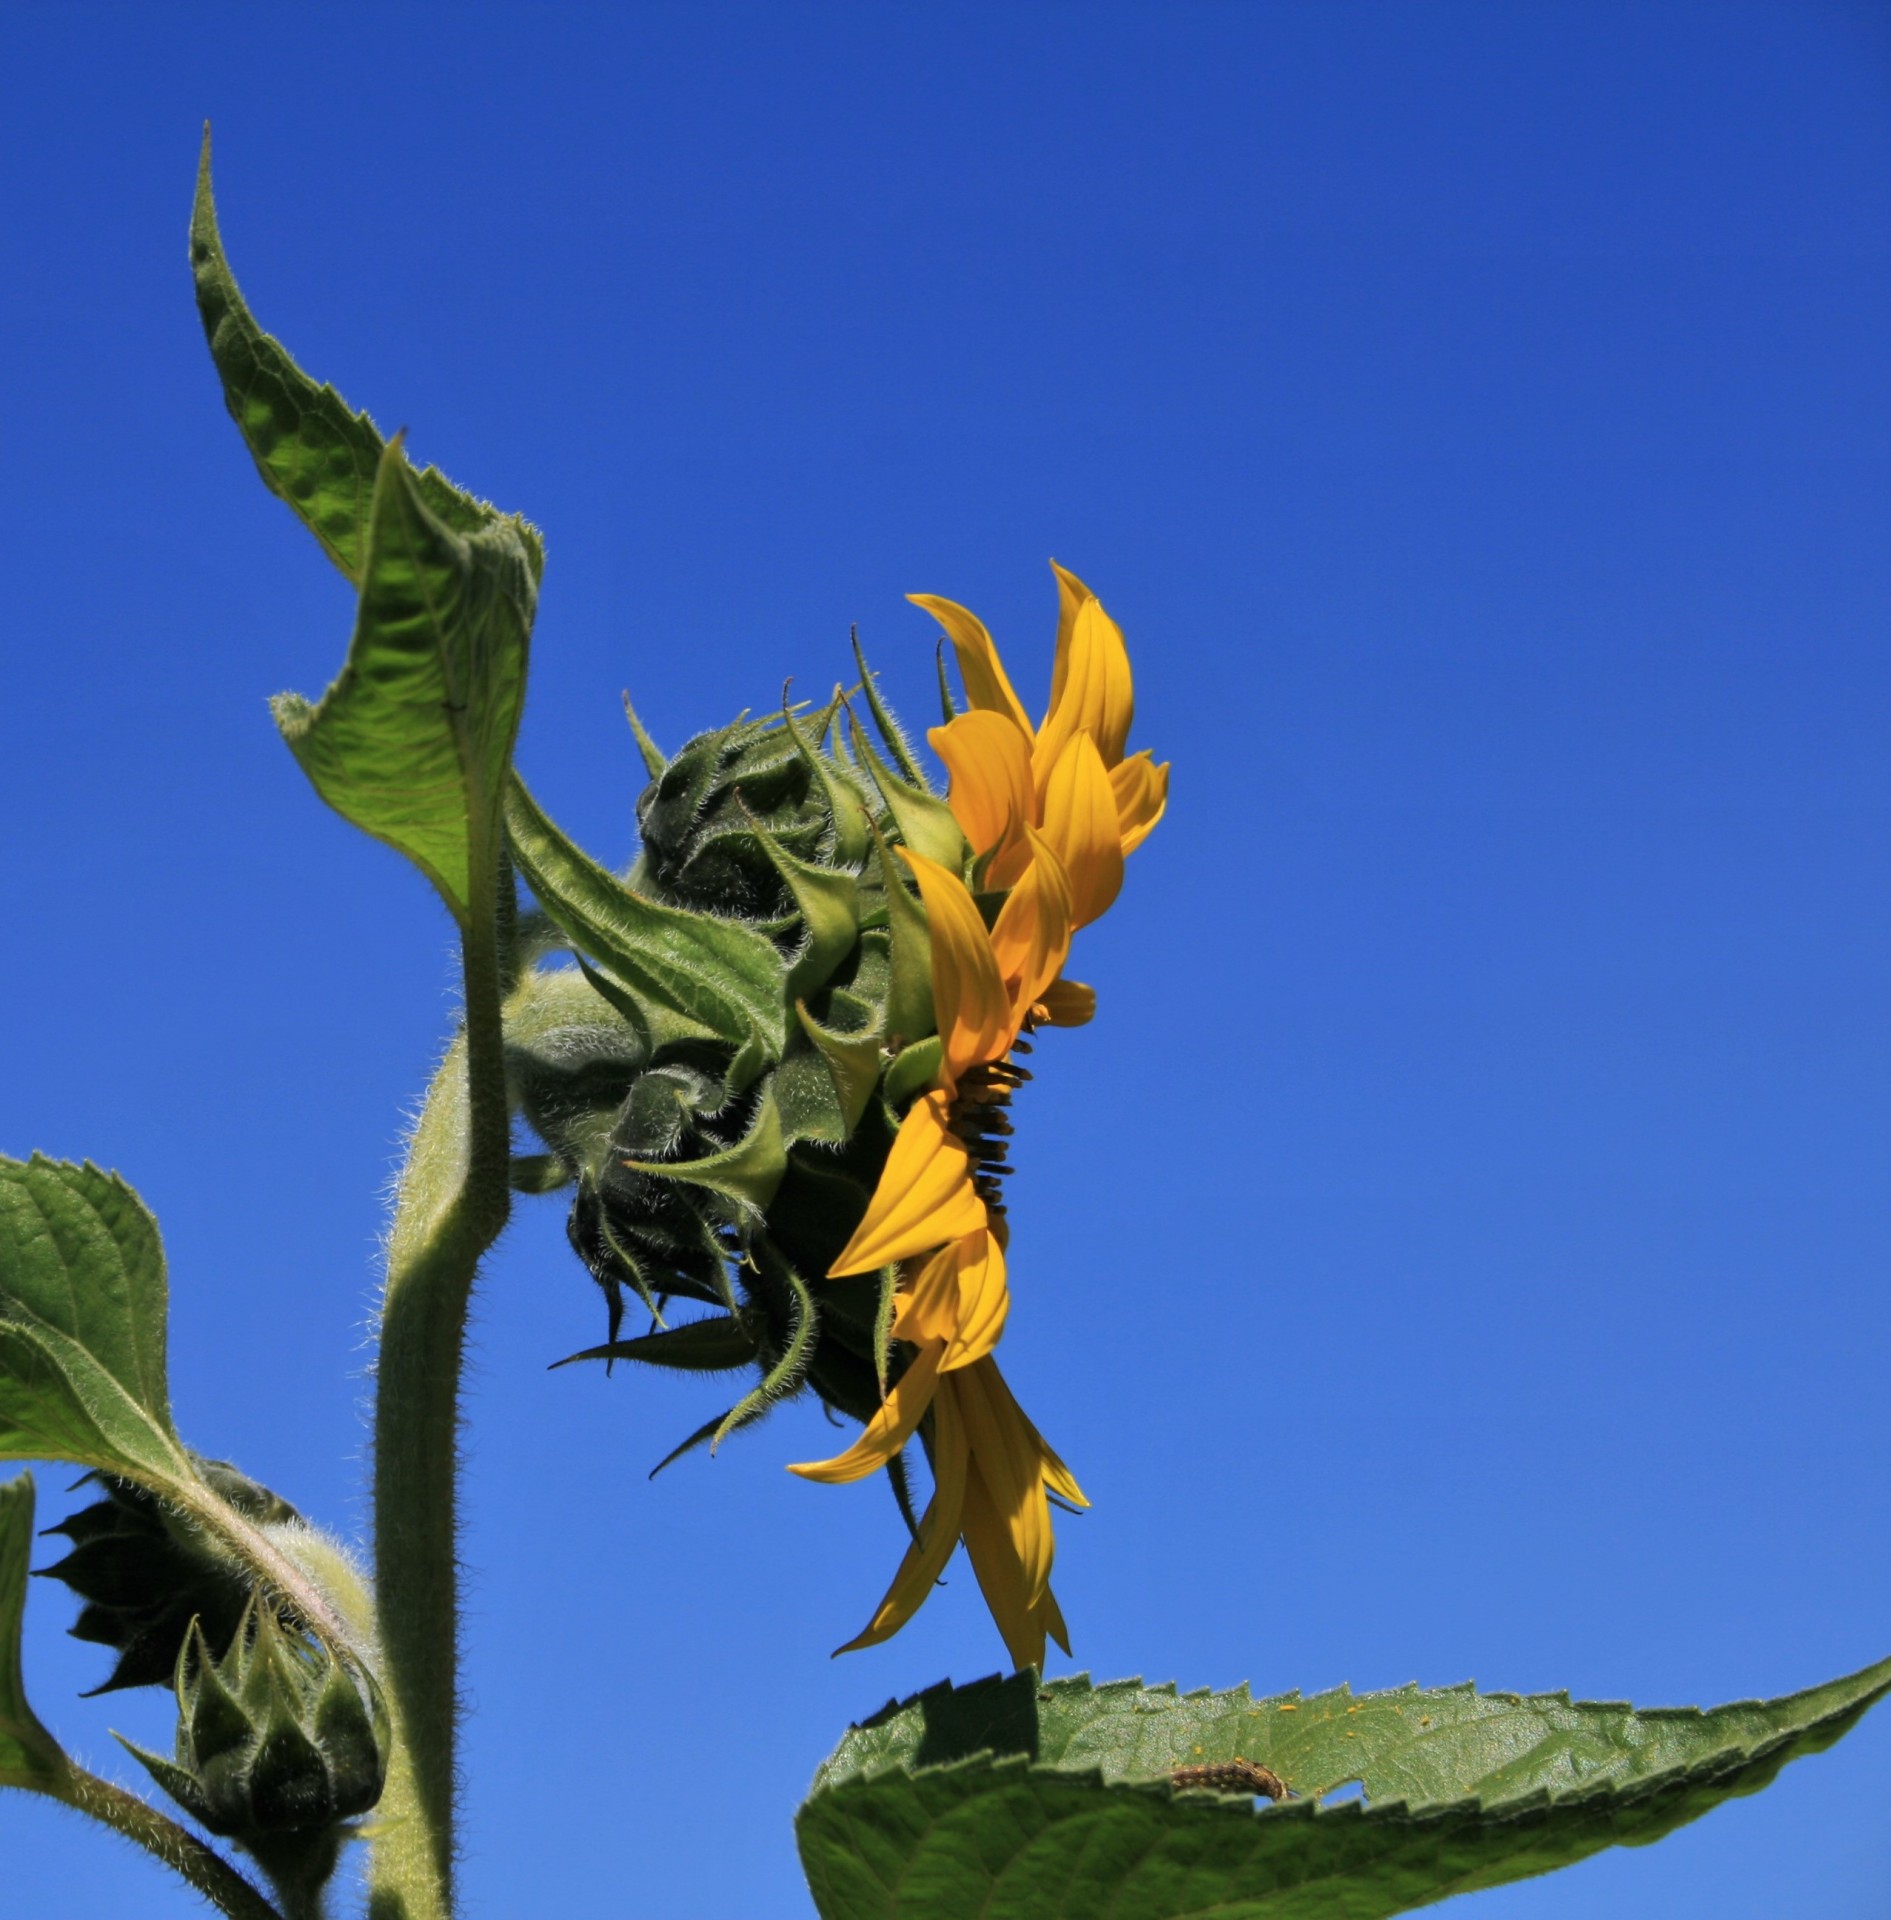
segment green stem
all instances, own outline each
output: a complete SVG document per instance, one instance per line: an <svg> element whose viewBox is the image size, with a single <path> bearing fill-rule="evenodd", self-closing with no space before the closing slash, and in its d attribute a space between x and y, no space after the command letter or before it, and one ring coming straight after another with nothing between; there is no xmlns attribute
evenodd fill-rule
<svg viewBox="0 0 1891 1920"><path fill-rule="evenodd" d="M232 1920L285 1920L276 1907L223 1857L140 1797L78 1766L69 1764L60 1786L46 1789L67 1805L98 1820L153 1854Z"/></svg>
<svg viewBox="0 0 1891 1920"><path fill-rule="evenodd" d="M472 901L462 936L466 1021L430 1087L400 1182L389 1243L378 1367L374 1475L376 1585L387 1689L397 1734L387 1790L378 1811L370 1880L372 1920L447 1920L452 1911L454 1786L458 1699L457 1430L466 1320L478 1264L505 1224L509 1208L509 1124L502 1041L501 976L493 898Z"/></svg>

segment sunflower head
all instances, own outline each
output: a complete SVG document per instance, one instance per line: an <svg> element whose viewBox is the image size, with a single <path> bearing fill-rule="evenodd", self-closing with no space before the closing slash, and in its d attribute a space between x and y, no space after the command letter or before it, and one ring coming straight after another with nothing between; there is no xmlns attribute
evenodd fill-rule
<svg viewBox="0 0 1891 1920"><path fill-rule="evenodd" d="M1048 711L1032 724L982 623L956 603L915 595L952 643L969 705L928 735L950 777L946 796L935 794L859 661L871 737L845 693L820 712L736 720L664 758L632 716L650 779L636 809L643 848L628 872L613 875L571 845L518 784L507 811L514 861L578 964L537 968L514 999L508 1035L516 1102L548 1149L519 1166L520 1185L571 1188L570 1239L608 1300L608 1340L574 1359L631 1360L695 1372L754 1370L756 1385L679 1447L718 1439L805 1387L865 1428L844 1455L795 1470L837 1484L886 1469L914 1540L905 1564L857 1645L888 1637L922 1602L961 1538L1015 1660L1032 1665L1064 1627L1051 1592L1049 1496L1080 1505L1077 1483L1015 1402L992 1357L1008 1319L1005 1201L1012 1100L1035 1027L1083 1025L1096 996L1063 973L1074 935L1113 904L1130 854L1163 814L1168 770L1127 748L1133 701L1123 637L1082 582L1059 568L1060 616ZM924 1449L934 1492L922 1518L906 1494L907 1444ZM621 1338L628 1296L649 1309L649 1331Z"/></svg>

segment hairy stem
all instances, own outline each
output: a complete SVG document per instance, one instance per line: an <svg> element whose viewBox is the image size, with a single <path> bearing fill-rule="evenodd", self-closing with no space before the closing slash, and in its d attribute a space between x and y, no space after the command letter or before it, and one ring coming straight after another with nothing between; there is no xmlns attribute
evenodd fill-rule
<svg viewBox="0 0 1891 1920"><path fill-rule="evenodd" d="M60 1787L48 1790L70 1807L100 1821L142 1847L173 1870L231 1920L284 1920L278 1909L230 1863L194 1835L136 1795L75 1765L69 1765Z"/></svg>
<svg viewBox="0 0 1891 1920"><path fill-rule="evenodd" d="M495 900L472 901L462 936L466 1018L429 1090L397 1192L381 1316L374 1474L376 1587L388 1693L397 1736L373 1850L370 1909L373 1920L446 1920L452 1911L453 1829L458 1690L457 1435L465 1327L477 1266L507 1219L509 1140Z"/></svg>

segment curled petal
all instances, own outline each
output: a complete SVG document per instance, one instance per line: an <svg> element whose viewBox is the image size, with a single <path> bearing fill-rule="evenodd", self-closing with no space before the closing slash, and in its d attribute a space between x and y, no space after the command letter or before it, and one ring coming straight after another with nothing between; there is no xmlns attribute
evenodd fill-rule
<svg viewBox="0 0 1891 1920"><path fill-rule="evenodd" d="M1033 759L1038 788L1042 793L1050 770L1074 733L1087 730L1095 741L1107 769L1121 762L1133 714L1133 684L1127 652L1120 631L1094 597L1080 603L1072 623L1066 674L1061 693L1037 735Z"/></svg>
<svg viewBox="0 0 1891 1920"><path fill-rule="evenodd" d="M990 855L985 882L994 889L1011 886L1029 855L1023 840L1024 827L1036 824L1036 797L1032 782L1029 741L1007 716L976 708L929 732L928 739L950 772L948 803L975 856Z"/></svg>
<svg viewBox="0 0 1891 1920"><path fill-rule="evenodd" d="M1010 1012L1007 1043L1067 961L1073 928L1072 888L1064 866L1048 840L1026 829L1032 860L1002 906L990 934L990 947L1007 993Z"/></svg>
<svg viewBox="0 0 1891 1920"><path fill-rule="evenodd" d="M1143 750L1111 769L1110 778L1117 805L1122 850L1126 857L1145 840L1166 811L1170 764L1152 765L1149 750Z"/></svg>
<svg viewBox="0 0 1891 1920"><path fill-rule="evenodd" d="M1009 1298L1004 1251L990 1232L970 1236L953 1249L956 1318L954 1331L941 1365L941 1371L957 1370L983 1359L1000 1341L1008 1315Z"/></svg>
<svg viewBox="0 0 1891 1920"><path fill-rule="evenodd" d="M956 1546L961 1528L969 1464L964 1429L955 1394L948 1389L934 1395L932 1446L936 1490L920 1523L919 1537L907 1551L888 1590L863 1633L835 1651L840 1654L884 1641L906 1624L929 1595Z"/></svg>
<svg viewBox="0 0 1891 1920"><path fill-rule="evenodd" d="M1059 978L1045 988L1040 996L1035 1010L1040 1024L1062 1027L1078 1027L1088 1024L1095 1014L1097 1002L1096 990L1083 983Z"/></svg>
<svg viewBox="0 0 1891 1920"><path fill-rule="evenodd" d="M1056 580L1059 598L1059 613L1048 715L1056 709L1063 695L1067 681L1071 640L1078 611L1084 602L1096 598L1090 589L1074 574L1053 559L1050 563Z"/></svg>
<svg viewBox="0 0 1891 1920"><path fill-rule="evenodd" d="M894 1337L918 1346L934 1340L951 1341L960 1323L959 1257L965 1241L954 1241L928 1257L908 1263L907 1280L897 1296L892 1331Z"/></svg>
<svg viewBox="0 0 1891 1920"><path fill-rule="evenodd" d="M834 1485L854 1482L883 1467L907 1443L932 1400L944 1351L944 1341L934 1341L925 1345L888 1393L881 1407L850 1448L825 1462L791 1464L788 1470L818 1483Z"/></svg>
<svg viewBox="0 0 1891 1920"><path fill-rule="evenodd" d="M1055 849L1070 877L1073 930L1094 922L1114 903L1123 882L1123 859L1117 802L1103 757L1088 733L1072 735L1051 770L1044 795L1044 836Z"/></svg>
<svg viewBox="0 0 1891 1920"><path fill-rule="evenodd" d="M916 876L928 915L931 944L931 973L936 1024L944 1048L939 1085L950 1092L965 1069L997 1059L1008 1045L1013 1030L1011 1009L990 938L973 896L955 874L927 858L902 847L900 853Z"/></svg>
<svg viewBox="0 0 1891 1920"><path fill-rule="evenodd" d="M992 638L982 622L966 608L942 597L924 594L907 595L909 602L931 613L943 627L954 648L969 703L973 708L1002 714L1013 720L1030 741L1035 732L1009 681Z"/></svg>
<svg viewBox="0 0 1891 1920"><path fill-rule="evenodd" d="M935 1090L918 1098L904 1119L861 1224L828 1272L830 1277L869 1272L964 1237L986 1226L986 1209L972 1185L968 1150L949 1126L951 1095Z"/></svg>

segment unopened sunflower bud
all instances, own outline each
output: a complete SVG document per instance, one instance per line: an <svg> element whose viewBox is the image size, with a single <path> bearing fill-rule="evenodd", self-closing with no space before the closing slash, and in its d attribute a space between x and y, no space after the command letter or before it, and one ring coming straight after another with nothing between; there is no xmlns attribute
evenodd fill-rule
<svg viewBox="0 0 1891 1920"><path fill-rule="evenodd" d="M217 1659L198 1625L193 1625L176 1673L179 1719L174 1762L131 1748L167 1792L212 1832L249 1843L269 1836L322 1833L376 1805L383 1791L390 1734L388 1711L372 1676L312 1637L282 1627L271 1610L252 1601L227 1652Z"/></svg>
<svg viewBox="0 0 1891 1920"><path fill-rule="evenodd" d="M70 1539L73 1550L40 1574L66 1583L85 1603L71 1631L76 1638L112 1647L119 1656L109 1676L94 1692L170 1683L193 1620L218 1657L229 1647L251 1597L250 1578L190 1521L167 1508L153 1493L133 1483L95 1472L86 1479L103 1489L103 1497L45 1531ZM288 1503L223 1462L198 1460L198 1473L227 1504L258 1525L293 1521L300 1517Z"/></svg>

